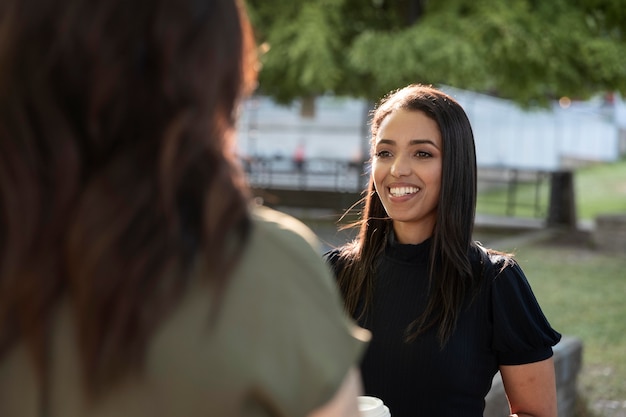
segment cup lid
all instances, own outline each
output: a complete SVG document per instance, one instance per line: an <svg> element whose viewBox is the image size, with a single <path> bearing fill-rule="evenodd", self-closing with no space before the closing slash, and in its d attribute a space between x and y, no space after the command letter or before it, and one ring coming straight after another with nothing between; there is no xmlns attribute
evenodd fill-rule
<svg viewBox="0 0 626 417"><path fill-rule="evenodd" d="M384 404L382 400L378 398L370 396L360 396L357 398L358 402L358 406L360 413L362 417L386 417L390 416L388 408Z"/></svg>

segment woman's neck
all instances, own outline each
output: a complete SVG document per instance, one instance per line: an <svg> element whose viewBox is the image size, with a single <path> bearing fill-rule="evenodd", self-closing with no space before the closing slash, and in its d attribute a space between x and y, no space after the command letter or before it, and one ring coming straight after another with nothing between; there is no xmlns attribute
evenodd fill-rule
<svg viewBox="0 0 626 417"><path fill-rule="evenodd" d="M411 223L407 222L397 222L393 221L393 228L396 240L399 244L420 244L432 236L434 228L434 224L430 224L429 222Z"/></svg>

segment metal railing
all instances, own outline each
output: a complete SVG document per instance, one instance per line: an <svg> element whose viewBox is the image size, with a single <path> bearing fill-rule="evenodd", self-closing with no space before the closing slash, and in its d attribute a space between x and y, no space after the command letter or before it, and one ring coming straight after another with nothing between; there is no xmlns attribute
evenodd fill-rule
<svg viewBox="0 0 626 417"><path fill-rule="evenodd" d="M551 183L551 171L502 168L481 168L478 175L479 207L486 207L490 213L511 217L521 216L526 217L545 218L548 212L549 194Z"/></svg>
<svg viewBox="0 0 626 417"><path fill-rule="evenodd" d="M322 191L342 193L360 193L367 185L369 178L369 165L365 162L353 162L346 160L327 158L312 158L297 162L288 158L275 158L257 158L244 160L243 164L250 186L257 189L304 191ZM549 201L548 195L551 181L551 171L527 170L497 167L479 169L478 178L479 206L488 207L491 214L513 217L519 216L525 217L546 218ZM302 200L294 199L294 204Z"/></svg>
<svg viewBox="0 0 626 417"><path fill-rule="evenodd" d="M296 161L285 158L255 158L242 161L250 185L256 188L279 189L312 190L346 192L360 192L367 184L367 177L362 163L357 163L346 160L323 158L306 159L302 161Z"/></svg>

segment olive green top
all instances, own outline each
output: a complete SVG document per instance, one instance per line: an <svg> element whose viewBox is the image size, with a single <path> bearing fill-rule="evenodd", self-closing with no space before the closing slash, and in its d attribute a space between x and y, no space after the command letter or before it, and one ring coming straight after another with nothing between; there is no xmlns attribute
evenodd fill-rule
<svg viewBox="0 0 626 417"><path fill-rule="evenodd" d="M295 219L265 208L254 209L253 232L243 257L228 286L215 328L209 326L210 295L202 279L202 266L193 272L197 277L185 295L180 306L162 325L150 343L144 372L134 377L130 376L93 404L87 403L83 392L71 313L67 306L63 306L56 321L51 349L51 379L47 417L110 416L190 417L197 416L302 416L329 400L338 388L350 366L357 362L365 344L355 336L355 327L344 316L339 297L330 274L315 247L316 241L311 231ZM23 417L40 417L40 396L30 361L23 346L18 346L0 361L0 416Z"/></svg>

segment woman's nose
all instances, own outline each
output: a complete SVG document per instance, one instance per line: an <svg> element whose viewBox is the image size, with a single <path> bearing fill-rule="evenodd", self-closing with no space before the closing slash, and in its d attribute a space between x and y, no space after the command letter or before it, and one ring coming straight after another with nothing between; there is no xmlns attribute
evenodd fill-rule
<svg viewBox="0 0 626 417"><path fill-rule="evenodd" d="M410 162L407 157L403 156L399 156L395 158L391 167L391 174L396 177L398 177L410 175L411 169Z"/></svg>

